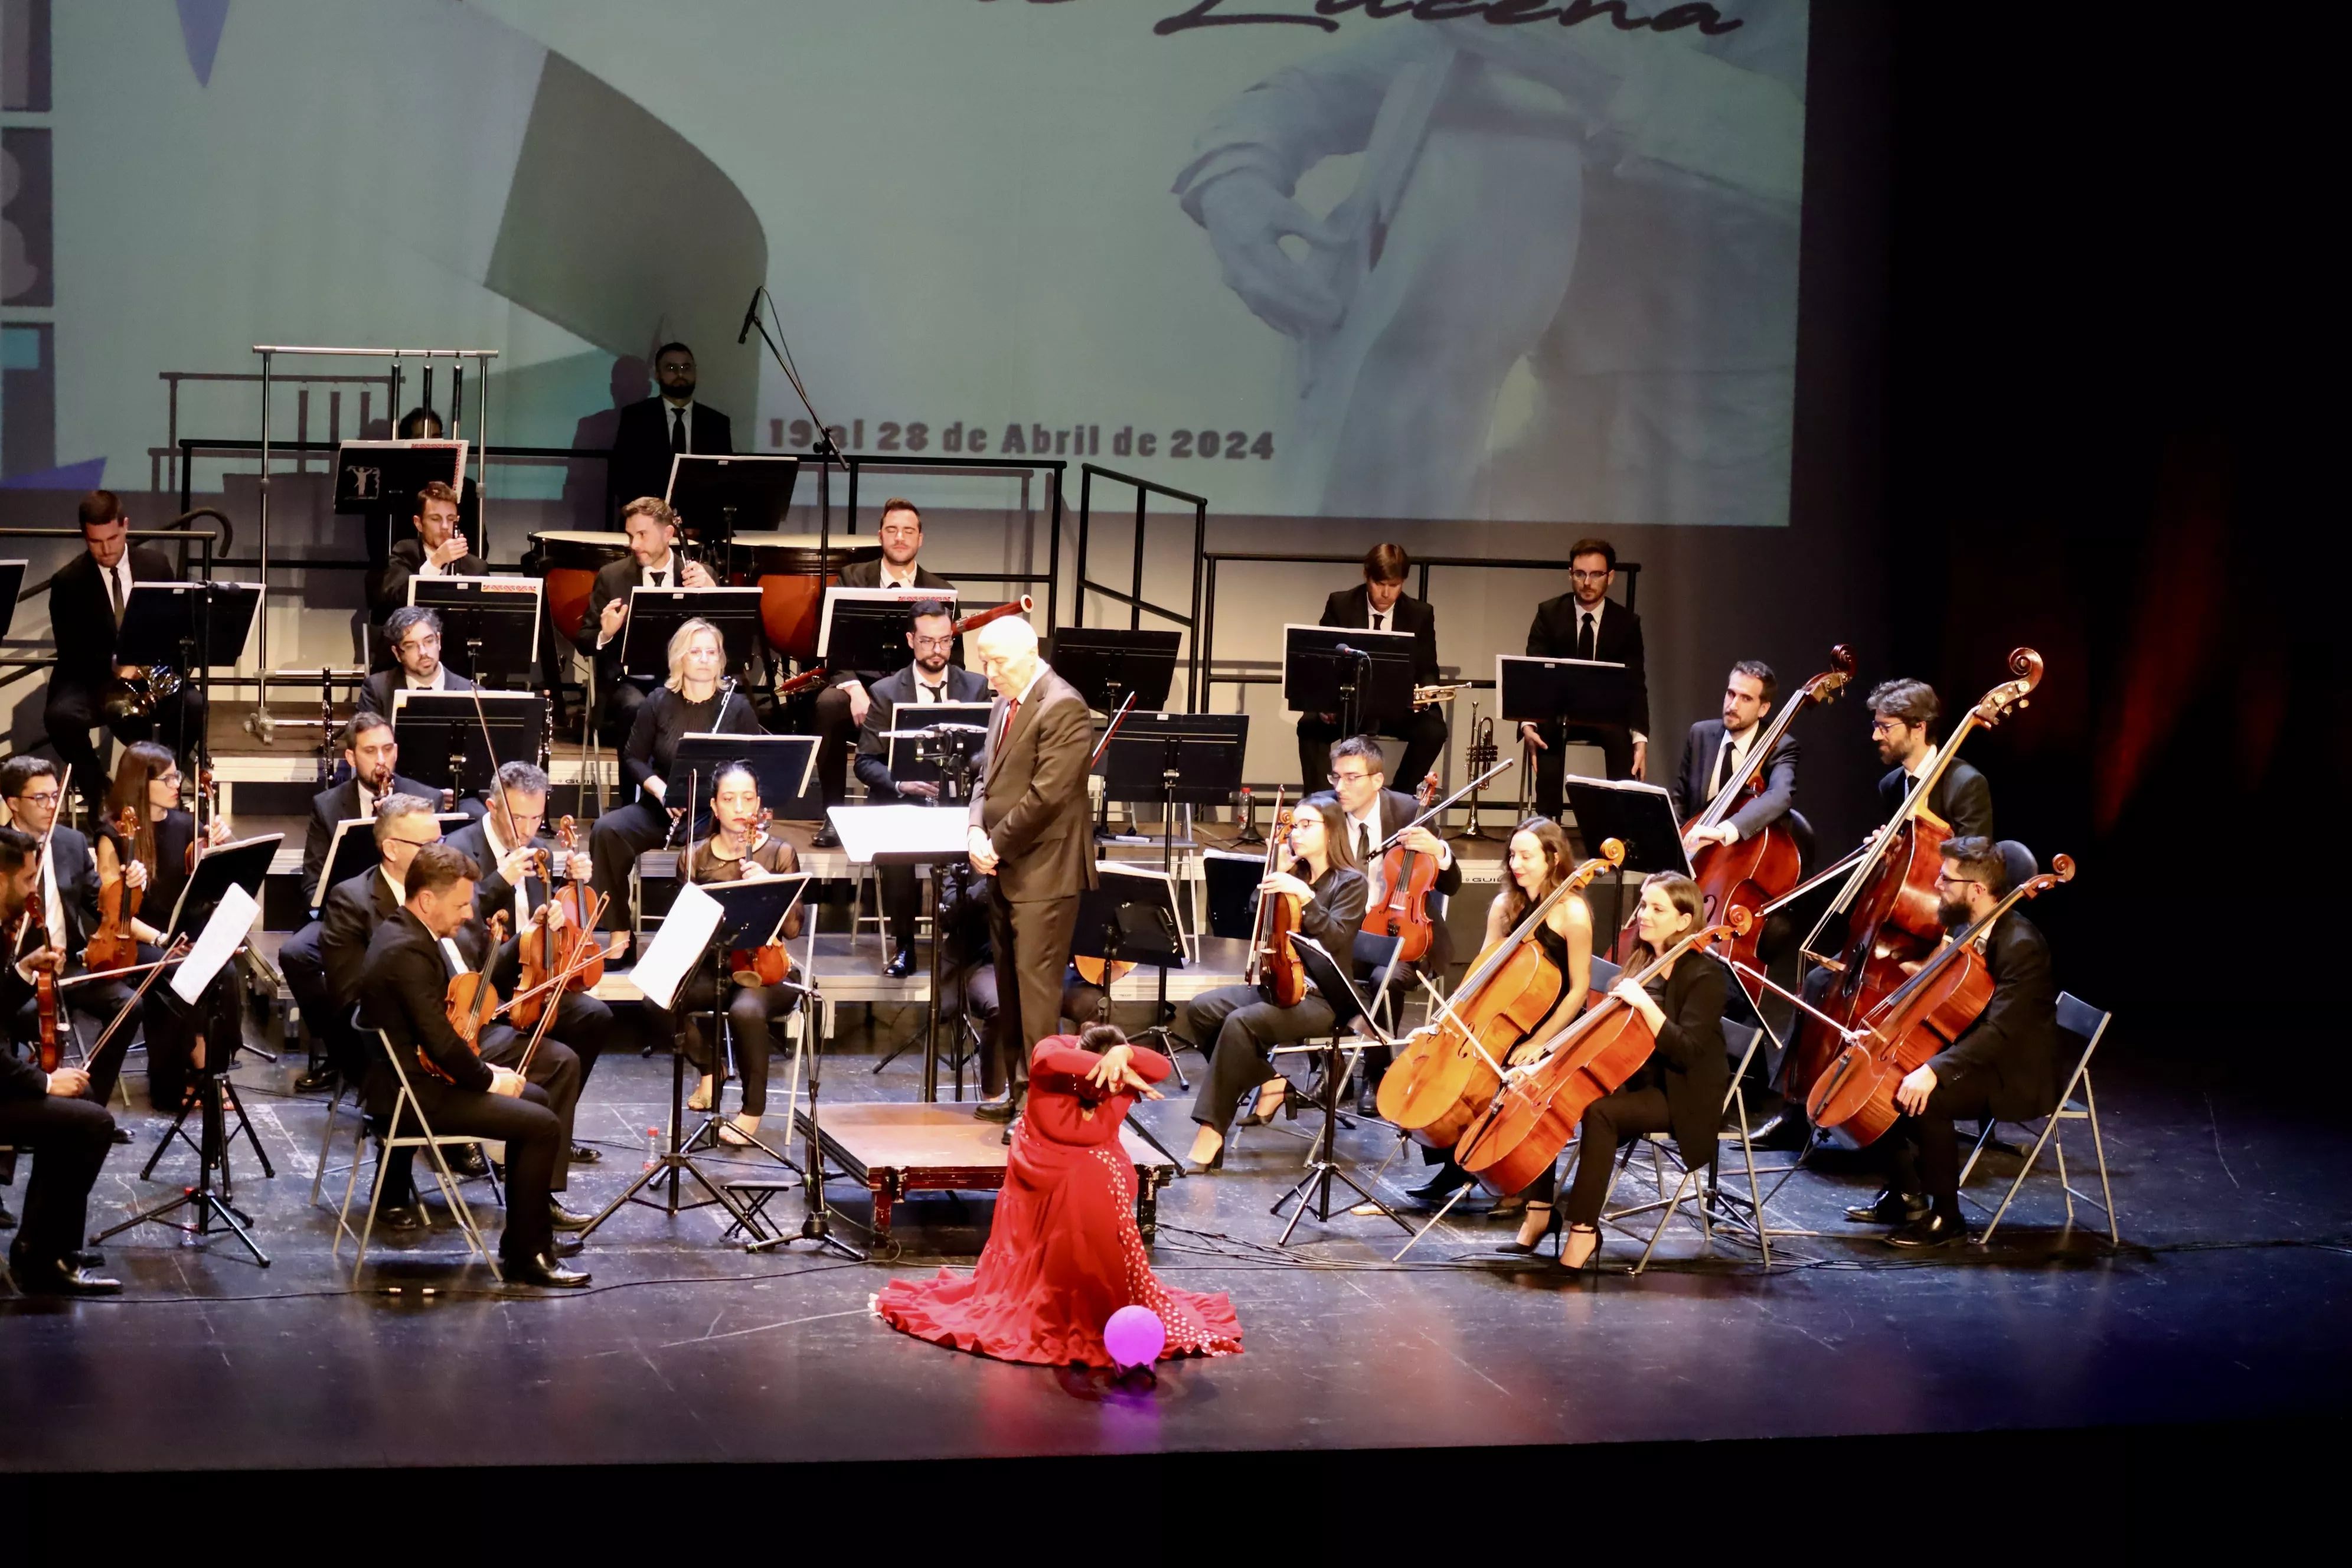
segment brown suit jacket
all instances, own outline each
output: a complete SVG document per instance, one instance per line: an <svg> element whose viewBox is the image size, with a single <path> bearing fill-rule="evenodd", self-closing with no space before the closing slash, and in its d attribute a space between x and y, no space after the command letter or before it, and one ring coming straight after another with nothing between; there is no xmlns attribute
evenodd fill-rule
<svg viewBox="0 0 2352 1568"><path fill-rule="evenodd" d="M1010 903L1034 902L1076 895L1097 884L1087 784L1092 750L1091 715L1083 698L1048 668L1045 669L1001 743L991 743L970 807L970 822L986 832L1000 860L997 875L1002 894ZM990 716L992 739L1003 723L1004 701L999 698Z"/></svg>

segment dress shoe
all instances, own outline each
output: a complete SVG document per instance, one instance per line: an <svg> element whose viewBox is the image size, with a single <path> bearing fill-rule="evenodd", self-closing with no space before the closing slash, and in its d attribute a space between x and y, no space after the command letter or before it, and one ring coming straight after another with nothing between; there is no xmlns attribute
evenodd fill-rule
<svg viewBox="0 0 2352 1568"><path fill-rule="evenodd" d="M425 1228L425 1222L420 1207L413 1203L379 1208L374 1223L378 1229L396 1234L409 1234Z"/></svg>
<svg viewBox="0 0 2352 1568"><path fill-rule="evenodd" d="M0 1203L0 1230L14 1229L17 1223L16 1216L7 1207L5 1203Z"/></svg>
<svg viewBox="0 0 2352 1568"><path fill-rule="evenodd" d="M592 1277L588 1272L566 1268L550 1252L523 1259L505 1261L502 1268L507 1284L547 1289L576 1289L589 1286Z"/></svg>
<svg viewBox="0 0 2352 1568"><path fill-rule="evenodd" d="M297 1079L293 1087L297 1093L310 1093L330 1090L338 1083L338 1075L331 1068L321 1067L307 1072Z"/></svg>
<svg viewBox="0 0 2352 1568"><path fill-rule="evenodd" d="M489 1174L489 1166L486 1156L479 1144L467 1144L453 1154L445 1155L450 1169L454 1174L461 1179L484 1177Z"/></svg>
<svg viewBox="0 0 2352 1568"><path fill-rule="evenodd" d="M89 1269L103 1267L104 1259L102 1253L95 1247L85 1247L68 1254L66 1261Z"/></svg>
<svg viewBox="0 0 2352 1568"><path fill-rule="evenodd" d="M588 1144L574 1143L568 1157L572 1164L590 1164L601 1163L604 1157L603 1150Z"/></svg>
<svg viewBox="0 0 2352 1568"><path fill-rule="evenodd" d="M1809 1148L1811 1141L1811 1131L1801 1112L1791 1110L1784 1113L1760 1133L1752 1134L1752 1146L1758 1150L1776 1152L1801 1152Z"/></svg>
<svg viewBox="0 0 2352 1568"><path fill-rule="evenodd" d="M557 1197L551 1194L549 1201L551 1222L556 1230L575 1231L584 1228L593 1216L586 1213L568 1210Z"/></svg>
<svg viewBox="0 0 2352 1568"><path fill-rule="evenodd" d="M906 979L916 972L917 963L913 950L909 947L898 950L886 965L883 972L886 977L895 979Z"/></svg>
<svg viewBox="0 0 2352 1568"><path fill-rule="evenodd" d="M1926 1217L1929 1212L1929 1201L1922 1194L1899 1193L1890 1188L1884 1191L1868 1205L1848 1206L1844 1211L1844 1218L1851 1223L1904 1226Z"/></svg>
<svg viewBox="0 0 2352 1568"><path fill-rule="evenodd" d="M75 1297L97 1297L121 1294L121 1287L118 1280L93 1273L79 1264L59 1260L44 1263L30 1261L12 1261L12 1270L19 1289L28 1295Z"/></svg>
<svg viewBox="0 0 2352 1568"><path fill-rule="evenodd" d="M1441 1173L1421 1186L1408 1190L1406 1196L1424 1204L1442 1203L1467 1182Z"/></svg>
<svg viewBox="0 0 2352 1568"><path fill-rule="evenodd" d="M1008 1123L1019 1113L1021 1098L1019 1092L1009 1092L1003 1096L982 1100L975 1106L973 1113L978 1120Z"/></svg>
<svg viewBox="0 0 2352 1568"><path fill-rule="evenodd" d="M116 1146L129 1145L133 1141L129 1130L117 1126L110 1134L110 1143Z"/></svg>
<svg viewBox="0 0 2352 1568"><path fill-rule="evenodd" d="M1965 1244L1969 1239L1966 1223L1958 1217L1932 1213L1926 1217L1910 1222L1891 1232L1885 1238L1887 1245L1903 1249L1932 1249Z"/></svg>
<svg viewBox="0 0 2352 1568"><path fill-rule="evenodd" d="M553 1255L560 1258L577 1256L585 1249L585 1240L576 1236L558 1236L553 1242L551 1249Z"/></svg>
<svg viewBox="0 0 2352 1568"><path fill-rule="evenodd" d="M821 824L812 839L812 847L827 849L839 847L842 841L829 818Z"/></svg>

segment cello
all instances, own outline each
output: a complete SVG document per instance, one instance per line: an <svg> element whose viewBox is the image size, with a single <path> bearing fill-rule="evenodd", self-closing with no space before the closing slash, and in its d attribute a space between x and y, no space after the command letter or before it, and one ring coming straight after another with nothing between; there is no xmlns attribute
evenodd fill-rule
<svg viewBox="0 0 2352 1568"><path fill-rule="evenodd" d="M1859 1026L1860 1039L1848 1044L1813 1085L1806 1109L1814 1126L1837 1131L1843 1140L1863 1147L1883 1136L1902 1114L1893 1097L1903 1079L1958 1040L1976 1022L1989 1004L1994 987L1984 956L1994 926L2019 902L2074 879L2075 868L2069 856L2053 856L2052 871L2037 875L2004 894L1991 911L1959 932L1873 1010Z"/></svg>
<svg viewBox="0 0 2352 1568"><path fill-rule="evenodd" d="M1301 900L1294 894L1261 894L1252 938L1251 955L1244 982L1261 987L1277 1006L1296 1006L1303 1000L1307 987L1304 965L1288 939L1300 929ZM1263 877L1290 868L1278 858L1289 850L1294 812L1283 808L1278 789L1274 828L1269 834Z"/></svg>
<svg viewBox="0 0 2352 1568"><path fill-rule="evenodd" d="M1622 864L1625 849L1619 839L1602 843L1599 856L1577 866L1549 894L1534 903L1514 930L1478 956L1456 991L1454 1003L1440 1002L1440 1017L1408 1036L1381 1083L1376 1104L1381 1116L1418 1142L1435 1148L1452 1148L1493 1097L1504 1076L1503 1060L1555 1007L1567 979L1544 955L1533 934L1559 901L1581 889L1600 872Z"/></svg>
<svg viewBox="0 0 2352 1568"><path fill-rule="evenodd" d="M1847 1042L1841 1033L1905 983L1904 963L1924 960L1943 939L1935 881L1940 864L1940 847L1951 837L1949 826L1927 807L1933 789L1970 732L1998 724L2011 710L2025 709L2044 671L2040 654L2021 647L2007 662L2015 678L1994 687L1961 717L1893 817L1853 859L1843 887L1802 944L1802 957L1829 970L1834 979L1817 1016L1809 1012L1799 1017L1795 1042L1783 1059L1780 1088L1791 1099L1804 1098ZM1847 917L1845 938L1833 953L1825 952L1824 934L1841 913Z"/></svg>
<svg viewBox="0 0 2352 1568"><path fill-rule="evenodd" d="M1505 1195L1520 1192L1555 1163L1592 1103L1622 1087L1650 1058L1656 1039L1643 1015L1612 994L1601 996L1546 1047L1547 1055L1526 1067L1511 1070L1488 1106L1465 1133L1454 1152L1454 1161L1491 1191ZM1734 906L1724 921L1687 932L1656 960L1629 978L1642 984L1683 957L1744 936L1753 924L1746 908Z"/></svg>

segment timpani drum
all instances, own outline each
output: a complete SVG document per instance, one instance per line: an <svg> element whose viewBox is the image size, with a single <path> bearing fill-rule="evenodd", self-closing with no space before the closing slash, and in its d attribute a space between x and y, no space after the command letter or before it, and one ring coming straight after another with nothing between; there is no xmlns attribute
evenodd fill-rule
<svg viewBox="0 0 2352 1568"><path fill-rule="evenodd" d="M848 536L834 535L829 548L820 551L820 534L743 531L732 536L739 557L748 552L753 579L761 591L761 625L770 647L805 665L815 658L824 586L836 585L839 571L850 563L879 558L879 545L857 542Z"/></svg>
<svg viewBox="0 0 2352 1568"><path fill-rule="evenodd" d="M629 557L626 534L617 530L551 531L531 533L523 568L544 580L546 604L556 626L565 637L576 641L591 604L595 574L604 564Z"/></svg>

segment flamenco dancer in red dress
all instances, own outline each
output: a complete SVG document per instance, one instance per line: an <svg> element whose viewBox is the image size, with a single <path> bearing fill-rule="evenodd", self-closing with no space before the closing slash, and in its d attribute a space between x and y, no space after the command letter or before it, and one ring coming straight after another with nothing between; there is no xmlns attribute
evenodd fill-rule
<svg viewBox="0 0 2352 1568"><path fill-rule="evenodd" d="M1150 1087L1171 1071L1165 1056L1128 1044L1117 1029L1097 1024L1079 1037L1048 1036L1034 1047L1026 1108L1013 1137L1006 1183L995 1209L992 1236L969 1279L944 1270L929 1281L893 1280L876 1299L875 1310L890 1326L919 1337L1005 1361L1108 1367L1114 1363L1104 1341L1104 1325L1119 1308L1140 1305L1157 1314L1167 1331L1161 1360L1187 1354L1231 1354L1242 1351L1239 1322L1226 1295L1189 1292L1162 1286L1150 1269L1134 1217L1134 1172L1118 1137L1121 1124L1137 1098L1162 1098Z"/></svg>

